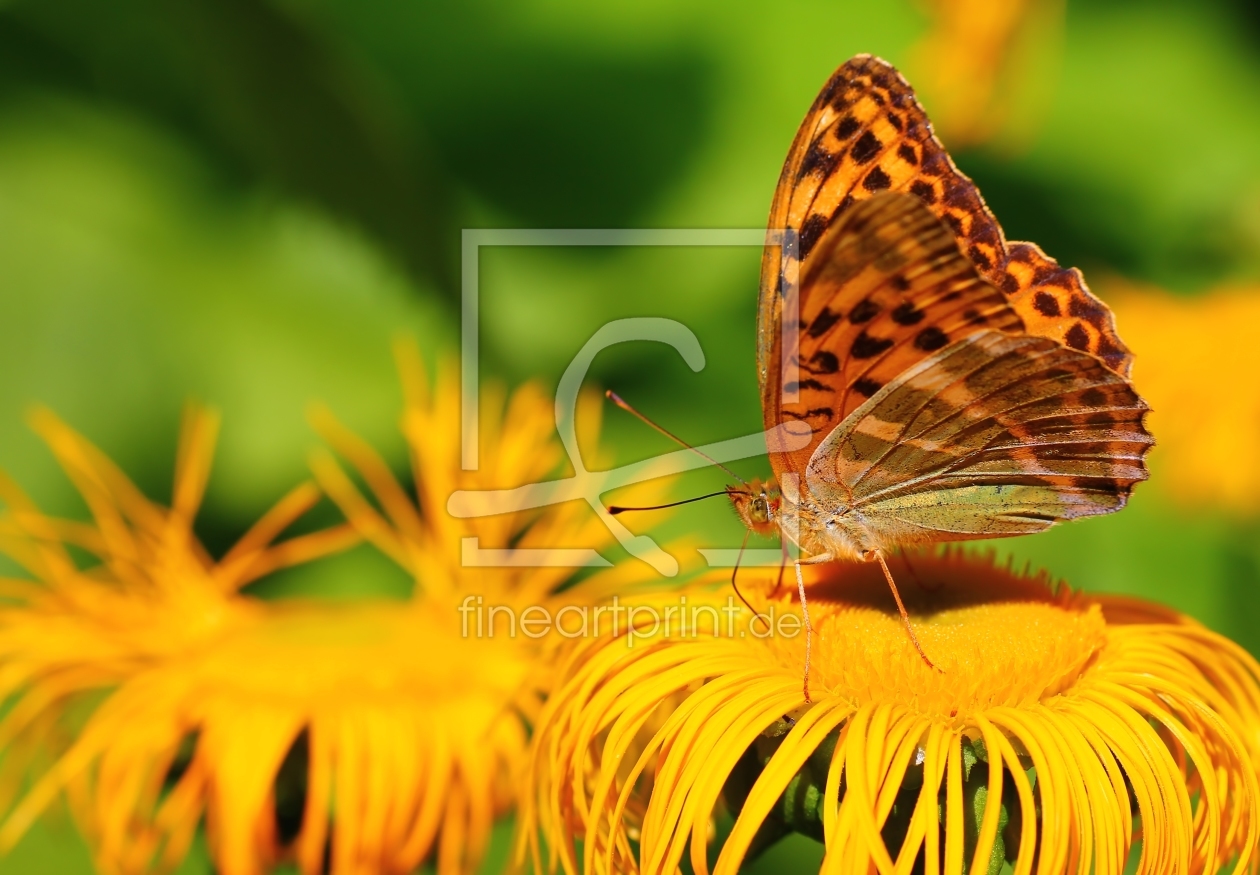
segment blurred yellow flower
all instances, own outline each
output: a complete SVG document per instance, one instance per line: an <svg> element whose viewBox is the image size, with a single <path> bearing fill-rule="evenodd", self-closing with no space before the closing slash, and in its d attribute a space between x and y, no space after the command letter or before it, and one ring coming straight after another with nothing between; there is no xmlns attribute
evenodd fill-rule
<svg viewBox="0 0 1260 875"><path fill-rule="evenodd" d="M0 689L12 704L0 722L5 808L0 840L7 848L63 790L105 875L169 871L184 858L200 824L220 875L258 875L289 859L306 874L410 873L428 859L443 873L469 872L485 849L493 819L511 806L527 750L527 726L538 711L551 670L544 656L557 636L472 635L458 605L474 593L491 606L557 605L556 589L572 581L572 568L463 568L460 538L475 533L489 548L564 542L599 548L610 536L581 506L462 522L444 512L449 489L513 486L548 473L559 460L550 404L530 386L486 408L482 429L493 452L480 473L458 468L459 395L454 379L441 380L432 394L414 353L404 356L407 403L403 425L417 471L418 507L376 454L324 416L320 424L372 489L369 504L327 454L316 458L316 473L352 524L272 545L272 540L320 497L310 483L286 498L220 560L211 559L190 530L210 466L215 418L201 410L190 415L183 431L172 508L152 504L94 447L46 414L37 422L93 513L92 525L42 515L6 480L0 546L35 579L3 581L7 604L0 608ZM355 528L414 574L416 589L410 601L261 600L239 592L241 586L276 568L310 559L358 540ZM630 571L612 568L565 592L565 604L600 595Z"/></svg>
<svg viewBox="0 0 1260 875"><path fill-rule="evenodd" d="M312 677L279 663L266 648L281 646L271 628L299 624L299 610L278 609L238 594L241 587L272 571L341 549L357 539L346 526L275 543L275 539L320 498L312 484L301 485L270 510L221 560L212 559L191 531L208 477L218 419L206 410L189 407L181 433L171 508L152 503L98 450L46 411L36 413L33 424L52 449L94 517L90 524L47 517L7 478L0 479L0 494L8 508L0 523L0 548L34 580L3 580L6 603L0 610L0 693L10 706L0 723L0 746L4 751L0 803L10 811L0 830L0 847L9 848L48 804L65 789L104 873L145 872L151 859L168 868L183 857L204 814L224 872L257 872L252 862L271 844L268 803L275 771L301 729L301 716L286 699ZM18 800L24 776L35 771L34 785Z"/></svg>
<svg viewBox="0 0 1260 875"><path fill-rule="evenodd" d="M1175 297L1164 292L1114 280L1105 286L1125 339L1135 352L1134 383L1151 405L1150 426L1158 442L1151 455L1153 480L1184 501L1246 514L1260 511L1260 348L1253 336L1260 321L1260 287L1223 290L1200 297Z"/></svg>
<svg viewBox="0 0 1260 875"><path fill-rule="evenodd" d="M1131 600L1076 594L957 553L898 561L893 572L907 582L918 634L942 672L925 667L905 635L878 569L862 565L833 565L814 569L809 608L818 633L809 705L802 699L803 639L778 622L796 609L789 594L753 596L753 605L776 625L777 635L744 611L730 628L639 640L630 649L614 635L579 643L538 727L530 791L522 805L522 855L531 850L542 871L674 873L685 856L694 872L733 875L745 859L791 829L825 842L824 873L988 873L1012 862L1016 873L1121 873L1134 842L1141 839L1140 873L1215 873L1235 860L1240 872L1253 871L1260 812L1255 764L1260 753L1260 665L1233 643L1163 608ZM692 586L686 592L693 606L715 598L711 588Z"/></svg>
<svg viewBox="0 0 1260 875"><path fill-rule="evenodd" d="M910 66L938 132L952 149L988 142L1001 132L1018 142L1027 142L1032 131L1022 129L1033 125L1045 96L1038 93L1037 77L1050 78L1036 66L1057 58L1064 7L1062 0L922 0L931 23L927 33L911 50Z"/></svg>

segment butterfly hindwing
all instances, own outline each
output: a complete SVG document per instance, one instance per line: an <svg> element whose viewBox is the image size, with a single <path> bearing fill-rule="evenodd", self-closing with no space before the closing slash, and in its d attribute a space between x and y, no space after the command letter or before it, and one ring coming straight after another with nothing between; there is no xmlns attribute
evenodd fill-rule
<svg viewBox="0 0 1260 875"><path fill-rule="evenodd" d="M801 269L800 331L795 352L796 378L766 400L767 425L797 421L812 430L815 439L797 453L774 455L775 471L803 470L817 444L842 420L892 380L947 345L982 328L1021 332L1022 323L1002 294L982 279L958 246L952 233L922 202L909 194L885 193L855 205L822 236Z"/></svg>
<svg viewBox="0 0 1260 875"><path fill-rule="evenodd" d="M810 492L824 504L852 507L880 539L890 543L998 536L1038 531L1060 520L1111 512L1123 506L1134 484L1147 476L1142 458L1153 442L1142 423L1147 407L1130 385L1096 358L1042 337L982 331L954 344L899 377L871 399L819 445L806 471Z"/></svg>

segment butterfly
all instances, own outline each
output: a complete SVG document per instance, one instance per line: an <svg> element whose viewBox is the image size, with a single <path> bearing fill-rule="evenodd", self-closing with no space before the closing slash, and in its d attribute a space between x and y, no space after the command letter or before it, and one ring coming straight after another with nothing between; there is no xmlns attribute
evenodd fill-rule
<svg viewBox="0 0 1260 875"><path fill-rule="evenodd" d="M1154 441L1143 424L1148 408L1127 379L1133 357L1117 336L1111 311L1089 291L1079 270L1062 268L1032 243L1008 243L977 189L948 156L908 83L886 61L863 54L844 63L822 89L796 135L774 195L762 268L757 321L757 364L766 433L781 425L809 442L799 449L769 445L773 479L726 489L735 510L752 533L779 536L799 549L796 572L806 627L806 699L811 635L800 564L848 559L880 562L911 640L925 662L931 662L918 641L884 557L901 547L1036 533L1064 520L1113 512L1123 507L1134 485L1148 476L1143 458Z"/></svg>

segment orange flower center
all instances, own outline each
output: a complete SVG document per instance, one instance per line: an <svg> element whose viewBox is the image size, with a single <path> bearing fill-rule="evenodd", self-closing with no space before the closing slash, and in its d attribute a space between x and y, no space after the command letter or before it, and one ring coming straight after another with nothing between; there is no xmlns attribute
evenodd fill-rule
<svg viewBox="0 0 1260 875"><path fill-rule="evenodd" d="M913 707L923 713L956 716L994 707L1027 705L1058 694L1078 681L1107 642L1107 627L1099 606L1065 592L1056 595L1043 580L1032 580L977 562L948 557L916 557L909 562L889 562L918 638L937 669L925 665L910 641L878 565L838 564L821 569L807 586L808 611L815 630L810 689L852 700L856 704L892 702ZM774 637L765 641L780 666L804 673L805 634ZM785 588L765 603L777 612L799 612L799 601Z"/></svg>

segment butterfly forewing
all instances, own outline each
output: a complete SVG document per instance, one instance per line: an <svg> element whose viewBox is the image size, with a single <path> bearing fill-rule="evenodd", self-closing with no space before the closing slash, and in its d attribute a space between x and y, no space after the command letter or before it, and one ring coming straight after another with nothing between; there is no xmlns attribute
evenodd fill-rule
<svg viewBox="0 0 1260 875"><path fill-rule="evenodd" d="M1110 311L1089 292L1078 270L1062 268L1032 243L1009 243L973 183L959 171L932 132L931 125L908 84L889 64L869 56L857 56L841 66L822 90L797 133L775 193L770 218L770 230L788 229L798 233L799 255L807 264L831 229L854 204L886 191L911 193L946 223L963 251L985 279L1003 293L1029 333L1054 339L1074 349L1093 353L1111 369L1126 376L1132 357L1117 336ZM775 382L774 372L779 366L779 333L785 284L780 280L785 270L790 277L794 266L784 263L782 247L772 245L765 248L758 322L758 365L763 387ZM801 308L806 311L814 304L811 291L802 281Z"/></svg>
<svg viewBox="0 0 1260 875"><path fill-rule="evenodd" d="M950 230L919 200L907 194L885 193L854 206L820 239L801 269L800 332L793 360L798 378L786 386L788 401L776 379L763 384L767 429L781 422L799 422L815 434L808 446L792 454L775 453L771 458L778 473L803 470L817 444L841 421L892 380L952 342L984 328L1022 332L1022 323L1002 294L982 279L958 246Z"/></svg>
<svg viewBox="0 0 1260 875"><path fill-rule="evenodd" d="M809 491L819 503L854 507L879 539L890 545L910 541L997 536L1038 531L1060 520L1110 512L1123 506L1134 483L1147 478L1142 458L1153 442L1142 423L1147 407L1127 382L1094 357L1041 337L981 331L947 348L894 380L819 444L806 472Z"/></svg>

